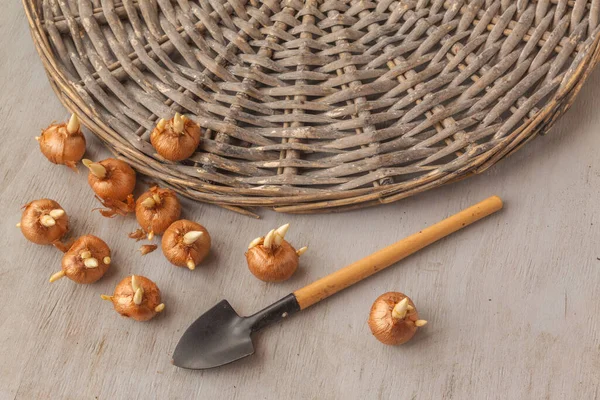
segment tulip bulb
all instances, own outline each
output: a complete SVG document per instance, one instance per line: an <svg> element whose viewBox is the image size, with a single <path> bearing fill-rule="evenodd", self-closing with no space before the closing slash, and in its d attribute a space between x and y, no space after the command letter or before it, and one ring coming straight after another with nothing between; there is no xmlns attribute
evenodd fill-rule
<svg viewBox="0 0 600 400"><path fill-rule="evenodd" d="M184 160L193 155L200 142L201 136L201 129L196 123L177 112L174 117L168 121L160 119L150 136L151 143L159 155L168 160L175 161L179 161Z"/></svg>
<svg viewBox="0 0 600 400"><path fill-rule="evenodd" d="M289 229L289 224L285 224L278 228L268 232L266 236L257 238L252 240L245 255L247 260L248 267L252 274L262 281L269 282L279 282L289 279L295 272L299 264L299 258L308 248L306 247L296 250L284 239Z"/></svg>
<svg viewBox="0 0 600 400"><path fill-rule="evenodd" d="M51 162L55 164L65 165L77 172L76 163L82 159L86 149L86 140L80 128L79 118L73 113L68 123L54 124L43 130L40 136L36 137L39 143L40 149L43 155Z"/></svg>
<svg viewBox="0 0 600 400"><path fill-rule="evenodd" d="M166 258L174 265L181 267L186 267L191 270L195 269L209 253L211 245L211 237L207 230L201 225L191 221L185 220L179 220L170 225L168 229L164 232L162 239L162 250Z"/></svg>
<svg viewBox="0 0 600 400"><path fill-rule="evenodd" d="M92 235L85 235L75 241L64 255L62 261L62 267L60 271L51 276L50 282L66 277L77 283L84 284L89 284L97 281L102 278L109 268L111 263L111 251L107 244L101 239Z"/></svg>
<svg viewBox="0 0 600 400"><path fill-rule="evenodd" d="M427 321L419 319L419 316L414 304L410 298L403 294L398 292L388 292L378 297L372 305L369 318L368 323L373 335L381 342L385 344L392 345L402 344L410 340L416 332L417 328L425 325Z"/></svg>
<svg viewBox="0 0 600 400"><path fill-rule="evenodd" d="M136 218L142 229L146 231L150 241L156 235L162 235L172 223L179 219L181 212L181 205L174 191L169 189L162 189L155 186L140 196L137 201L135 208Z"/></svg>
<svg viewBox="0 0 600 400"><path fill-rule="evenodd" d="M120 314L125 317L131 318L137 321L148 321L164 310L165 306L161 301L161 296L159 288L154 282L147 278L139 275L133 275L122 280L116 287L112 296L106 295L100 295L103 300L111 301L115 310Z"/></svg>
<svg viewBox="0 0 600 400"><path fill-rule="evenodd" d="M125 215L134 210L133 191L135 187L136 179L135 171L126 163L120 160L109 158L99 162L94 162L87 159L81 161L89 170L88 179L88 183L96 195L99 200L106 209L100 211L103 216L112 217L118 214Z"/></svg>
<svg viewBox="0 0 600 400"><path fill-rule="evenodd" d="M18 225L25 238L34 243L42 245L55 244L56 246L69 230L69 219L64 210L56 201L48 199L41 199L30 202L23 207L23 212L20 223Z"/></svg>

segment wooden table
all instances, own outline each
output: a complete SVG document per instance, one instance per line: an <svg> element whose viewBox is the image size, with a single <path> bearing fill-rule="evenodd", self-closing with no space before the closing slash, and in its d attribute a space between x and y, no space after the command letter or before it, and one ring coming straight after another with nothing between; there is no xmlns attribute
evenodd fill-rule
<svg viewBox="0 0 600 400"><path fill-rule="evenodd" d="M4 3L0 33L3 55L0 61L0 119L3 123L0 157L0 212L1 228L0 279L0 399L221 399L463 399L467 398L590 399L598 396L600 357L600 194L600 113L597 105L600 71L593 73L572 109L546 137L538 139L485 174L387 206L344 214L291 216L262 211L259 221L212 206L184 201L184 216L208 227L213 238L212 257L194 272L169 266L159 250L142 258L136 251L140 246L125 235L136 228L135 217L106 219L91 210L97 206L82 171L80 175L44 160L34 139L42 127L68 116L49 87L31 40L20 2ZM297 288L494 193L504 197L505 210L420 252L394 267L257 336L256 355L216 370L188 371L170 365L172 352L183 331L196 317L224 297L242 314L251 313ZM61 252L27 242L16 228L22 204L41 197L55 198L71 216L74 235L93 234L105 239L114 251L113 267L99 283L83 286L65 279L49 285L48 277L60 267ZM255 279L246 268L244 251L248 241L285 222L292 224L288 237L293 244L310 246L296 275L284 284L266 284ZM372 337L366 322L372 301L385 291L401 291L410 295L429 324L407 345L396 347L383 346ZM149 323L139 323L119 317L98 295L111 292L115 284L128 274L142 274L156 281L164 294L165 313ZM88 158L99 159L108 153L88 131Z"/></svg>

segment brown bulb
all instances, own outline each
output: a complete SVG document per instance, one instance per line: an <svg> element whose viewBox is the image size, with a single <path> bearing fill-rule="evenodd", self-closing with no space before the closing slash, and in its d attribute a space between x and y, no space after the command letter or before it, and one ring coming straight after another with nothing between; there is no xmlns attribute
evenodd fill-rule
<svg viewBox="0 0 600 400"><path fill-rule="evenodd" d="M69 219L65 211L56 201L48 199L39 199L31 202L24 206L21 221L18 225L26 239L34 243L42 245L55 244L69 231Z"/></svg>
<svg viewBox="0 0 600 400"><path fill-rule="evenodd" d="M171 224L179 219L181 212L181 205L174 191L169 189L163 189L156 187L152 187L151 189L140 196L136 202L135 210L136 218L142 229L147 231L149 241L156 235L160 235L164 233Z"/></svg>
<svg viewBox="0 0 600 400"><path fill-rule="evenodd" d="M201 225L191 221L185 220L179 220L170 225L168 229L164 232L162 239L162 250L166 258L174 265L181 267L186 267L193 271L209 253L211 245L211 237L207 230Z"/></svg>
<svg viewBox="0 0 600 400"><path fill-rule="evenodd" d="M43 130L41 136L35 138L39 143L40 149L44 156L51 162L55 164L65 165L71 168L72 170L77 171L76 165L82 158L86 149L86 140L80 128L80 124L77 115L74 113L68 123L54 124Z"/></svg>
<svg viewBox="0 0 600 400"><path fill-rule="evenodd" d="M161 296L159 288L154 282L147 278L139 275L132 275L122 280L116 287L112 296L102 295L101 298L112 302L115 310L120 314L125 317L131 318L137 321L147 321L151 319L158 313L163 311L165 306L161 301Z"/></svg>
<svg viewBox="0 0 600 400"><path fill-rule="evenodd" d="M248 263L248 267L252 274L262 281L269 282L278 282L287 280L293 275L299 264L299 257L307 250L307 246L296 251L284 238L289 228L289 223L271 231L264 237L260 237L255 239L251 242L245 255Z"/></svg>
<svg viewBox="0 0 600 400"><path fill-rule="evenodd" d="M416 332L418 327L424 326L428 321L420 320L415 306L411 299L399 292L389 292L383 294L376 299L371 308L368 323L372 333L380 342L390 345L397 345L402 344L410 340Z"/></svg>
<svg viewBox="0 0 600 400"><path fill-rule="evenodd" d="M169 121L162 119L159 121L150 136L151 143L159 155L168 160L175 161L179 161L184 160L193 155L200 142L201 136L201 129L196 123L186 117L176 113L174 117Z"/></svg>
<svg viewBox="0 0 600 400"><path fill-rule="evenodd" d="M90 171L88 175L88 183L95 193L103 205L108 210L101 210L102 215L111 217L117 214L124 215L134 210L134 202L132 194L136 183L136 175L134 170L126 163L120 160L109 158L99 162L95 162L85 159L82 162Z"/></svg>
<svg viewBox="0 0 600 400"><path fill-rule="evenodd" d="M65 276L75 282L81 284L89 284L97 281L104 276L110 266L111 260L111 251L107 244L101 239L92 235L86 235L77 239L65 254L62 260L62 269L50 278L51 283Z"/></svg>

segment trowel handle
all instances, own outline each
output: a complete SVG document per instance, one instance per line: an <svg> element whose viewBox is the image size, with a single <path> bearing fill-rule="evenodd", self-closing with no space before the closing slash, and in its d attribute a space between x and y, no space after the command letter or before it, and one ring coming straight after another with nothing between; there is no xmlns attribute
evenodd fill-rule
<svg viewBox="0 0 600 400"><path fill-rule="evenodd" d="M304 309L358 282L395 263L438 240L499 210L503 207L503 202L498 196L492 196L456 214L395 243L316 281L294 292L294 294L301 309Z"/></svg>

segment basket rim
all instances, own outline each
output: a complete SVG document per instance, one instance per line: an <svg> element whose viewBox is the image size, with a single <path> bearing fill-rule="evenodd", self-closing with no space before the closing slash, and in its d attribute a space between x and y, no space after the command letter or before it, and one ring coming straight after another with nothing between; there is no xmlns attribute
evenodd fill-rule
<svg viewBox="0 0 600 400"><path fill-rule="evenodd" d="M214 185L207 182L186 180L184 175L172 169L165 169L168 165L118 142L128 143L112 128L95 115L56 64L56 56L52 50L36 5L39 0L22 0L34 44L47 75L51 86L58 98L69 112L77 113L83 125L102 141L114 156L128 162L134 169L152 178L162 181L163 186L169 187L185 197L220 206L253 217L259 217L245 208L260 206L287 213L312 213L345 211L394 202L438 186L454 182L485 171L497 162L518 150L537 135L543 135L552 127L558 118L568 110L574 99L600 59L600 28L595 29L593 41L579 53L583 54L575 72L567 82L562 82L559 88L535 115L526 122L521 121L510 133L490 149L477 155L469 164L454 171L433 170L423 175L416 181L409 180L377 187L357 188L345 190L299 194L286 193L282 188L243 188ZM160 170L169 171L170 175Z"/></svg>

